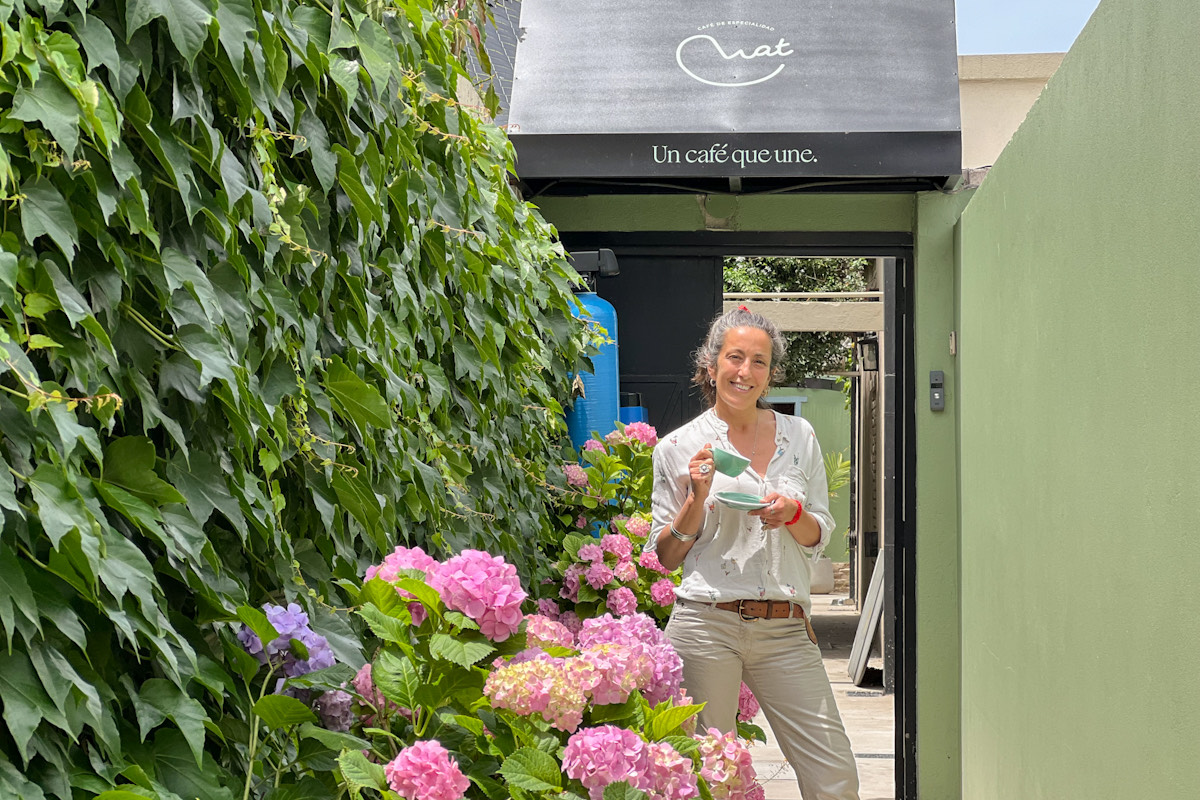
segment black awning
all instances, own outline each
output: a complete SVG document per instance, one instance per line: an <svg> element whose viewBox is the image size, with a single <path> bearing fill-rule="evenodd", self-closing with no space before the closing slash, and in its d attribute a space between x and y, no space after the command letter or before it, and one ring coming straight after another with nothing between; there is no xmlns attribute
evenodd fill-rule
<svg viewBox="0 0 1200 800"><path fill-rule="evenodd" d="M523 180L661 182L685 185L803 183L828 180L896 185L911 181L944 184L960 175L961 147L954 0L708 0L523 0L511 95L506 120L518 157L518 172Z"/></svg>

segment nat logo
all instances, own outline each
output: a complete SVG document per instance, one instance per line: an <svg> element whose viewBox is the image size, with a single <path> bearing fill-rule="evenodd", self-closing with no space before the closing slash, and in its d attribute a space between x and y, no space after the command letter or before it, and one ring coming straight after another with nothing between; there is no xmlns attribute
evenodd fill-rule
<svg viewBox="0 0 1200 800"><path fill-rule="evenodd" d="M786 58L794 53L786 39L774 36L774 28L760 23L741 21L712 22L699 28L702 32L684 38L676 47L676 60L680 69L694 80L707 85L719 87L745 87L766 82L780 74L786 68Z"/></svg>

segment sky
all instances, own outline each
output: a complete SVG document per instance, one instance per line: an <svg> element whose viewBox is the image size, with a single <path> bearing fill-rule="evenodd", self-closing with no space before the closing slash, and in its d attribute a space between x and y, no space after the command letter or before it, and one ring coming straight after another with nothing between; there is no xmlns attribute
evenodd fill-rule
<svg viewBox="0 0 1200 800"><path fill-rule="evenodd" d="M1010 53L1063 52L1068 50L1098 5L1100 0L956 0L956 11L959 55Z"/></svg>

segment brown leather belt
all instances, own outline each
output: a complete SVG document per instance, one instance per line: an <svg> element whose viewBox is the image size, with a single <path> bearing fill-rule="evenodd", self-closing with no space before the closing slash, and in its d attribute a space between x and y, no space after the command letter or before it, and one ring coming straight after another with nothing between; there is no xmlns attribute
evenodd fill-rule
<svg viewBox="0 0 1200 800"><path fill-rule="evenodd" d="M746 619L754 618L769 619L792 618L805 618L804 610L799 604L788 601L764 600L742 600L738 601L719 602L712 605L716 608L737 613Z"/></svg>

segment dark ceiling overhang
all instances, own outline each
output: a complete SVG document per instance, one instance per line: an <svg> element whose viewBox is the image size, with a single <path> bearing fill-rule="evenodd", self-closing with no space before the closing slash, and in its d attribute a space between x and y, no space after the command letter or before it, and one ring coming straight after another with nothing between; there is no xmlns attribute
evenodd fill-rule
<svg viewBox="0 0 1200 800"><path fill-rule="evenodd" d="M622 0L522 0L515 35L491 39L501 49L515 47L516 54L495 52L493 64L512 64L511 92L503 119L516 150L518 175L533 191L622 191L635 184L651 191L915 190L952 185L962 173L954 0L661 0L651 3ZM516 20L518 4L508 0L497 19Z"/></svg>

